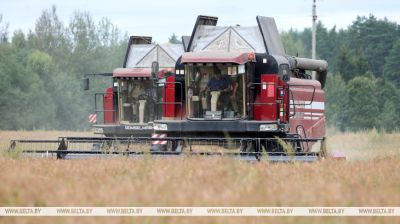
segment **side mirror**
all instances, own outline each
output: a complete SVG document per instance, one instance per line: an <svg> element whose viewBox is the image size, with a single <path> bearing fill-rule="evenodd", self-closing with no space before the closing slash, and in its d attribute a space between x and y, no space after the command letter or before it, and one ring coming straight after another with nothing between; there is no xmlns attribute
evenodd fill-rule
<svg viewBox="0 0 400 224"><path fill-rule="evenodd" d="M159 79L158 78L159 72L159 63L157 61L153 61L152 63L151 70L152 79L155 80Z"/></svg>
<svg viewBox="0 0 400 224"><path fill-rule="evenodd" d="M288 82L290 79L291 73L290 69L289 64L281 64L280 66L279 64L279 69L278 73L279 73L281 80L285 81L283 82Z"/></svg>
<svg viewBox="0 0 400 224"><path fill-rule="evenodd" d="M83 78L82 80L82 84L83 90L87 91L88 90L90 89L89 82L89 78Z"/></svg>

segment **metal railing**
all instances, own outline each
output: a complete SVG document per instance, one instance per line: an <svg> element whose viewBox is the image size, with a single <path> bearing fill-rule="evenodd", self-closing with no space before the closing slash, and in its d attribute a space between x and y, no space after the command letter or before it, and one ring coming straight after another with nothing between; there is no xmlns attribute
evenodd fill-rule
<svg viewBox="0 0 400 224"><path fill-rule="evenodd" d="M276 107L277 115L278 119L280 116L280 112L278 106L279 103L283 103L284 99L282 99L282 102L278 102L278 99L276 98L275 102L271 103L267 103L255 102L256 99L252 99L253 102L251 102L249 94L247 94L247 105L249 109L251 105L255 106L259 106L266 105L271 106L275 105ZM280 90L284 90L288 88L287 86L285 87L277 86L275 84L275 83L268 82L266 83L249 83L248 85L249 87L254 86L261 86L258 88L260 88L259 90L254 92L254 97L256 97L258 91L259 93L262 86L263 85L267 85L266 89L267 88L269 88L269 86L273 86L275 91L274 94L278 94L277 91ZM287 109L283 110L283 117L286 117ZM254 107L253 110L254 112ZM276 89L274 88L276 87Z"/></svg>
<svg viewBox="0 0 400 224"><path fill-rule="evenodd" d="M291 111L289 115L290 117L294 117L296 114L296 106L301 106L312 105L313 101L314 101L315 93L316 89L315 86L309 85L288 85L289 91L289 109L293 109L293 114ZM291 89L291 87L310 87L313 89L310 101L309 103L295 103L295 101L294 97L293 92Z"/></svg>
<svg viewBox="0 0 400 224"><path fill-rule="evenodd" d="M156 97L157 101L155 101L156 106L157 105L159 105L162 107L168 105L179 105L180 115L180 119L184 118L183 117L183 106L184 96L183 87L181 82L156 82L157 89L156 93L157 93ZM173 101L175 102L168 102L160 101L161 98L158 93L159 88L162 88L163 90L163 95L165 98L166 94L166 86L169 84L173 84L176 86L174 87L179 86L180 94L181 98L179 102ZM161 119L163 111L167 111L164 109L158 110L157 108L156 113L156 117ZM160 117L160 113L161 111L161 115ZM162 84L164 85L159 85ZM175 90L176 92L176 87Z"/></svg>
<svg viewBox="0 0 400 224"><path fill-rule="evenodd" d="M104 107L104 96L107 94L111 94L109 93L95 93L94 98L94 111L96 115L97 118L95 123L98 124L104 124L105 122L104 120L106 111L107 112L112 112L113 120L116 121L116 116L117 116L115 112L117 111L115 108L112 110L105 110ZM101 96L101 108L98 107L99 103L98 102L99 96ZM101 118L101 119L98 118L102 117ZM114 105L112 106L114 107Z"/></svg>
<svg viewBox="0 0 400 224"><path fill-rule="evenodd" d="M112 138L104 137L61 137L57 140L11 140L8 151L17 151L26 156L31 156L48 157L62 159L69 159L93 157L103 157L124 156L131 157L148 155L153 156L174 156L178 155L189 156L224 156L233 157L237 159L252 160L293 161L315 161L326 153L321 149L318 151L306 151L302 148L303 142L321 142L322 147L323 138L307 139L301 139L297 137L285 138L200 138L194 137L190 138L178 137L157 138L145 137ZM156 144L156 142L164 142L164 144ZM158 147L154 151L154 146Z"/></svg>

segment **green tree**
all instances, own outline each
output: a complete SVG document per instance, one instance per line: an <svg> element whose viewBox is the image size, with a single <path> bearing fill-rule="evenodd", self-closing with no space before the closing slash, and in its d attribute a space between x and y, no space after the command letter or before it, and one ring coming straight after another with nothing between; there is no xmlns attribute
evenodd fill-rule
<svg viewBox="0 0 400 224"><path fill-rule="evenodd" d="M50 81L54 68L53 67L53 62L51 56L45 53L38 50L34 50L28 57L28 66L29 70L35 72L45 81Z"/></svg>
<svg viewBox="0 0 400 224"><path fill-rule="evenodd" d="M338 115L340 122L340 130L349 130L354 131L368 129L375 127L377 119L379 112L379 104L375 92L376 89L374 80L367 76L359 76L349 81L347 85L347 95L344 101L343 111L340 113Z"/></svg>
<svg viewBox="0 0 400 224"><path fill-rule="evenodd" d="M169 39L169 43L176 44L180 44L183 43L179 40L178 39L175 33L173 33L171 37Z"/></svg>
<svg viewBox="0 0 400 224"><path fill-rule="evenodd" d="M293 31L288 31L290 32L282 32L281 35L282 42L285 50L288 55L304 57L305 56L305 52L303 44L299 38L298 40L294 34L293 36Z"/></svg>
<svg viewBox="0 0 400 224"><path fill-rule="evenodd" d="M13 49L17 49L19 50L26 49L27 45L24 33L20 30L18 30L14 32L12 39L12 44Z"/></svg>
<svg viewBox="0 0 400 224"><path fill-rule="evenodd" d="M91 73L93 72L93 62L99 59L94 57L94 53L96 49L99 45L99 40L96 34L96 28L94 20L88 12L75 12L73 17L69 24L69 29L70 38L72 41L72 49L71 61L74 66L73 68L76 75Z"/></svg>
<svg viewBox="0 0 400 224"><path fill-rule="evenodd" d="M96 48L94 55L96 59L93 64L97 72L111 72L114 68L118 67L122 67L124 55L126 50L126 44L130 38L126 35L122 36L120 31L116 26L112 24L110 20L106 18L102 18L98 25L96 30L99 40L99 44Z"/></svg>
<svg viewBox="0 0 400 224"><path fill-rule="evenodd" d="M87 127L87 115L94 112L94 94L104 92L105 88L111 85L110 77L106 78L97 77L91 80L91 90L87 92L81 91L80 81L83 75L96 73L111 72L117 67L121 67L124 55L126 49L127 37L123 42L117 27L112 24L109 20L104 18L98 23L97 23L88 12L75 12L74 16L69 23L69 34L73 48L71 55L70 65L74 79L64 77L62 80L68 80L69 86L61 86L58 88L73 92L63 98L68 102L72 101L68 109L78 115L71 118L72 122L67 125L76 125L82 127Z"/></svg>
<svg viewBox="0 0 400 224"><path fill-rule="evenodd" d="M357 49L362 49L364 53L366 59L375 77L380 77L383 73L383 65L382 61L387 57L389 52L392 47L394 42L399 38L400 34L400 30L398 25L393 22L389 22L386 18L382 20L378 20L375 16L371 15L368 17L358 17L348 29L347 34L348 32L347 38L350 48L355 55Z"/></svg>
<svg viewBox="0 0 400 224"><path fill-rule="evenodd" d="M118 28L105 18L97 24L88 13L76 12L67 29L63 26L63 22L59 20L55 5L49 9L44 10L36 22L35 29L26 35L21 31L14 32L11 43L7 41L0 41L0 87L2 91L0 98L0 112L2 116L0 123L0 129L67 129L72 130L88 128L87 117L88 113L93 111L93 100L95 92L103 92L106 87L111 85L111 78L92 82L92 91L88 93L83 92L80 85L82 76L86 73L111 72L114 68L122 66L123 57L126 49L127 35L122 36ZM0 29L6 31L6 25L0 18Z"/></svg>
<svg viewBox="0 0 400 224"><path fill-rule="evenodd" d="M400 36L399 38L394 44L391 50L390 51L388 56L385 61L386 61L384 67L384 75L385 79L392 81L397 85L400 85Z"/></svg>
<svg viewBox="0 0 400 224"><path fill-rule="evenodd" d="M388 79L382 78L378 78L376 81L376 90L375 92L379 102L379 107L382 108L384 107L384 103L387 101L390 101L395 102L398 100L400 100L398 91L396 87L397 86L393 84L393 82L386 80Z"/></svg>
<svg viewBox="0 0 400 224"><path fill-rule="evenodd" d="M316 48L317 58L322 58L326 60L328 60L328 59L332 53L331 40L330 42L328 30L324 26L320 20L317 24L316 35Z"/></svg>
<svg viewBox="0 0 400 224"><path fill-rule="evenodd" d="M101 47L102 46L116 46L120 43L120 39L121 33L117 26L114 25L108 18L104 17L103 17L98 24L97 29L97 36L99 39Z"/></svg>
<svg viewBox="0 0 400 224"><path fill-rule="evenodd" d="M301 34L300 33L299 37L302 41L305 50L305 54L304 57L311 58L312 54L311 52L312 44L312 32L310 28L305 28ZM318 45L317 48L318 50Z"/></svg>
<svg viewBox="0 0 400 224"><path fill-rule="evenodd" d="M358 49L355 54L353 54L348 50L348 46L344 45L343 44L340 48L336 57L335 68L335 72L340 73L344 80L347 82L357 76L370 74L369 66L361 49Z"/></svg>
<svg viewBox="0 0 400 224"><path fill-rule="evenodd" d="M326 113L327 121L328 125L333 126L340 126L340 120L338 116L343 111L344 107L344 103L343 99L347 98L347 91L346 84L340 75L341 74L329 74L327 78L326 85L324 89L325 91Z"/></svg>
<svg viewBox="0 0 400 224"><path fill-rule="evenodd" d="M55 115L54 108L51 98L45 90L43 82L35 72L31 72L18 58L22 55L17 49L13 49L11 44L0 44L0 87L3 91L0 97L0 110L2 114L2 118L0 122L0 128L5 129L10 129L14 130L21 129L29 129L27 130L48 128L52 127Z"/></svg>
<svg viewBox="0 0 400 224"><path fill-rule="evenodd" d="M351 58L351 56L347 46L343 45L341 45L338 54L336 55L335 68L335 73L339 73L343 78L346 82L353 78L356 74L353 71L353 67L351 63L350 64Z"/></svg>
<svg viewBox="0 0 400 224"><path fill-rule="evenodd" d="M400 92L392 82L388 81L384 78L379 78L376 82L376 94L378 101L380 112L378 119L377 127L390 131L394 130L396 128L400 127L400 119L398 115L390 116L394 113L398 114L400 111ZM390 118L390 123L388 122Z"/></svg>
<svg viewBox="0 0 400 224"><path fill-rule="evenodd" d="M67 64L69 60L68 58L71 46L65 30L64 25L59 19L57 13L56 7L54 5L49 9L44 10L39 18L36 22L34 32L28 35L28 46L30 46L32 50L36 49L46 53L53 57L54 61L64 70L69 68Z"/></svg>
<svg viewBox="0 0 400 224"><path fill-rule="evenodd" d="M398 129L398 123L393 121L398 117L398 113L395 103L392 101L387 101L384 103L384 107L383 107L379 117L377 119L377 127L386 131L391 132L397 129Z"/></svg>

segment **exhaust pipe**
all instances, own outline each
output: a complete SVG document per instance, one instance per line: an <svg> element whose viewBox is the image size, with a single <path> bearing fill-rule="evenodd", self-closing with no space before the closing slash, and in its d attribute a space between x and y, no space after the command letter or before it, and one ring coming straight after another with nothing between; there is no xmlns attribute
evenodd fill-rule
<svg viewBox="0 0 400 224"><path fill-rule="evenodd" d="M294 68L312 71L316 71L316 80L318 80L321 84L321 88L324 88L325 85L327 72L328 64L325 60L321 60L305 58L296 57L292 57Z"/></svg>

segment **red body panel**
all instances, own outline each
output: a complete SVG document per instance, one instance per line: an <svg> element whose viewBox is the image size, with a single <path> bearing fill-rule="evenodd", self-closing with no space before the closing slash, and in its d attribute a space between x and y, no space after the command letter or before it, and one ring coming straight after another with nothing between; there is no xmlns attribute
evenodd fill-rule
<svg viewBox="0 0 400 224"><path fill-rule="evenodd" d="M114 110L113 93L113 88L108 88L106 89L106 93L104 96L104 124L111 124L115 123L115 111L112 110Z"/></svg>
<svg viewBox="0 0 400 224"><path fill-rule="evenodd" d="M170 76L166 78L166 85L163 92L163 97L165 104L163 104L163 117L174 117L176 116L176 112L175 107L176 109L175 98L175 89L176 87L174 81L175 83L175 78L174 76Z"/></svg>
<svg viewBox="0 0 400 224"><path fill-rule="evenodd" d="M291 105L290 110L291 114L295 113L290 119L290 127L291 133L299 133L302 137L313 138L320 138L325 136L325 123L324 93L319 82L315 80L308 80L293 78L291 78L290 83L290 90L293 97L290 98L292 104L296 105ZM304 131L301 129L300 131L295 129L300 125L304 127Z"/></svg>
<svg viewBox="0 0 400 224"><path fill-rule="evenodd" d="M261 86L255 86L260 90L258 95L256 97L254 107L254 120L259 120L276 121L278 118L278 108L276 102L277 96L278 76L274 74L275 75L261 75Z"/></svg>

